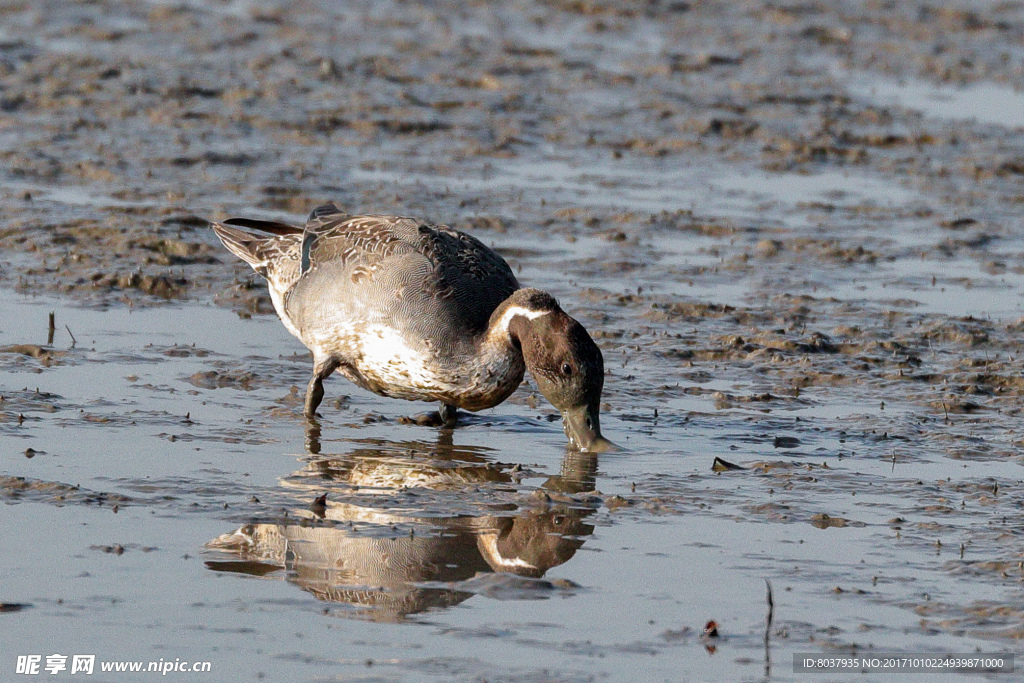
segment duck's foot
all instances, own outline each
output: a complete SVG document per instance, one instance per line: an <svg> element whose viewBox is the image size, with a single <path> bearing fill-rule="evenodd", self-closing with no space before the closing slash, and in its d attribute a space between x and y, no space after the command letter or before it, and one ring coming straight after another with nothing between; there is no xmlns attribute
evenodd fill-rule
<svg viewBox="0 0 1024 683"><path fill-rule="evenodd" d="M451 428L455 426L457 421L457 408L449 404L442 404L439 410L412 416L400 417L397 421L402 424L414 424L422 426L441 427Z"/></svg>

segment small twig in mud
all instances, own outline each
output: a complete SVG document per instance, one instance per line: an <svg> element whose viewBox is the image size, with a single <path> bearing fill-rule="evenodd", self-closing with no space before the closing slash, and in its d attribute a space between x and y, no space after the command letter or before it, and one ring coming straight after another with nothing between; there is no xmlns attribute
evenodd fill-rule
<svg viewBox="0 0 1024 683"><path fill-rule="evenodd" d="M770 631L773 623L774 615L774 603L772 586L769 580L765 578L766 588L766 600L768 607L768 611L766 617L766 625L764 635L765 654L764 669L765 679L770 679L771 669L770 638Z"/></svg>
<svg viewBox="0 0 1024 683"><path fill-rule="evenodd" d="M66 323L65 327L72 339L72 344L71 348L75 348L77 341L74 336L69 327Z"/></svg>
<svg viewBox="0 0 1024 683"><path fill-rule="evenodd" d="M50 311L48 318L48 330L47 345L52 347L55 330L55 311Z"/></svg>
<svg viewBox="0 0 1024 683"><path fill-rule="evenodd" d="M716 456L713 462L712 471L718 473L730 471L740 471L748 469L748 468L726 461Z"/></svg>

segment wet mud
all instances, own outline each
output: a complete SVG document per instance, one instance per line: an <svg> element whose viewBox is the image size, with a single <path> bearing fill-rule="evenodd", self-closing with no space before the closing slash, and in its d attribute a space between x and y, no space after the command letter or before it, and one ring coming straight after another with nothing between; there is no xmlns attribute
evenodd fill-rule
<svg viewBox="0 0 1024 683"><path fill-rule="evenodd" d="M97 2L7 3L0 12L0 149L4 219L0 231L0 526L5 532L0 617L15 630L10 653L78 651L137 661L204 651L227 680L619 680L643 671L649 680L791 680L793 652L1020 652L1024 545L1021 537L1024 290L1023 143L1024 22L1015 3L732 3L642 2L381 3ZM504 404L443 431L406 422L421 406L382 399L331 378L318 429L300 419L310 357L276 320L263 282L219 246L205 221L235 215L296 221L328 199L353 212L407 214L469 230L504 255L524 284L546 288L589 329L606 358L602 427L625 451L593 458L566 452L558 417L529 380ZM765 579L773 585L774 613L766 632ZM719 636L700 635L713 619Z"/></svg>

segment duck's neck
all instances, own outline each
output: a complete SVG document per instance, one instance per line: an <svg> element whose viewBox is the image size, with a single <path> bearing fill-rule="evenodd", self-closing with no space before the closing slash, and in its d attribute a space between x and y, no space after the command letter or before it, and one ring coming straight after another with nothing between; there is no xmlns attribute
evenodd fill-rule
<svg viewBox="0 0 1024 683"><path fill-rule="evenodd" d="M512 324L515 317L521 317L527 320L533 320L552 312L545 310L538 311L518 304L511 297L504 301L492 315L489 324L490 331L502 330L510 336L515 337L515 331Z"/></svg>
<svg viewBox="0 0 1024 683"><path fill-rule="evenodd" d="M520 380L525 368L523 346L535 343L535 335L531 333L536 320L559 311L557 304L553 297L541 290L530 288L525 288L516 291L498 306L490 316L487 331L482 337L477 352L477 359L483 365L496 369L503 366L507 368L509 373L518 373Z"/></svg>
<svg viewBox="0 0 1024 683"><path fill-rule="evenodd" d="M512 349L518 356L522 357L522 337L527 330L531 321L552 312L548 310L538 310L523 303L521 293L529 290L519 290L516 294L512 295L498 306L490 317L487 332L483 339L483 346L494 352L509 353Z"/></svg>
<svg viewBox="0 0 1024 683"><path fill-rule="evenodd" d="M508 377L510 381L514 376L517 387L525 370L525 363L522 348L522 338L526 333L531 320L541 315L517 303L514 296L501 303L491 315L486 333L481 338L475 354L475 362L487 375Z"/></svg>
<svg viewBox="0 0 1024 683"><path fill-rule="evenodd" d="M500 403L510 396L521 384L526 368L525 362L518 336L513 330L518 326L512 323L513 318L518 321L524 320L513 313L505 317L508 301L501 304L491 317L486 332L478 337L475 345L470 354L459 362L452 381L459 387L457 399L452 401L462 408L473 411L491 407Z"/></svg>
<svg viewBox="0 0 1024 683"><path fill-rule="evenodd" d="M491 315L486 332L480 339L477 357L487 365L493 364L493 360L515 356L521 361L522 357L521 346L518 338L509 329L512 318L515 314L514 307L510 306L510 301L506 300L500 304L498 308Z"/></svg>

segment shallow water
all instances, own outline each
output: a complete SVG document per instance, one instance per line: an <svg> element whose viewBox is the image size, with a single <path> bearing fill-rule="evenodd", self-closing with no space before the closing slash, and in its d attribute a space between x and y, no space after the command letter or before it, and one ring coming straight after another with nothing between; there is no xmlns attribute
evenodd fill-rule
<svg viewBox="0 0 1024 683"><path fill-rule="evenodd" d="M988 83L973 84L962 87L940 86L917 80L893 81L861 76L851 92L862 97L867 97L883 105L895 105L918 111L927 116L957 120L967 120L979 123L1019 129L1024 127L1024 93L1011 86Z"/></svg>
<svg viewBox="0 0 1024 683"><path fill-rule="evenodd" d="M792 653L847 643L912 651L993 649L991 625L947 631L923 625L917 612L933 604L960 611L967 581L972 602L1005 598L1005 579L979 583L972 567L1005 543L987 530L1024 492L1024 475L1018 462L962 463L900 446L895 466L868 436L842 432L880 415L875 405L785 409L776 417L756 410L716 408L711 397L611 409L605 429L628 450L595 458L566 453L558 422L536 419L552 409L509 404L473 417L453 432L394 423L409 405L377 398L339 380L329 381L329 403L341 393L341 405L327 410L319 439L304 433L291 383L302 385L308 364L295 343L272 318L239 319L222 308L202 306L93 310L43 298L4 301L1 318L36 322L33 333L3 329L0 345L44 341L47 312L71 329L57 334L48 367L20 354L5 354L5 525L12 532L3 552L6 594L33 606L18 614L9 652L95 652L109 659L158 660L202 653L242 681L262 673L272 680L360 678L443 680L472 677L622 679L641 668L648 677L672 680L681 667L698 679L789 678ZM712 473L715 455L737 462L770 461L766 471ZM765 579L772 581L777 612L767 648L764 643ZM717 620L722 635L711 652L698 635L707 619ZM943 486L967 507L930 511ZM798 448L781 450L771 444L779 433L800 438ZM492 573L501 561L527 577ZM328 504L318 511L312 500L325 492ZM720 382L707 388L725 392L738 386ZM971 545L963 560L958 559L959 540ZM385 422L362 422L365 414L384 416ZM983 493L998 479L999 496ZM906 417L898 404L886 416Z"/></svg>
<svg viewBox="0 0 1024 683"><path fill-rule="evenodd" d="M304 436L294 400L286 413L268 417L270 407L290 394L280 380L303 375L305 364L272 353L292 345L276 320L239 320L222 309L203 307L94 311L34 298L4 303L4 319L38 320L41 337L49 309L75 334L42 373L34 363L4 354L8 381L27 385L4 399L28 419L21 425L3 422L7 446L36 451L11 469L31 485L24 490L5 479L5 526L36 529L5 544L3 563L12 571L4 590L33 604L18 617L18 634L6 644L10 651L98 651L108 658L156 659L207 651L213 639L215 666L278 680L354 675L373 661L375 676L447 680L453 675L551 675L588 679L600 670L619 678L657 654L652 673L670 677L682 651L699 655L701 676L730 676L735 663L705 654L695 635L672 634L716 614L740 651L757 645L748 631L764 616L760 579L730 568L737 585L750 584L751 596L732 589L709 601L723 575L700 570L722 554L720 534L732 535L731 524L681 538L671 516L658 520L639 538L633 513L611 514L593 491L628 494L632 461L626 454L597 459L565 453L558 423L537 420L526 407L491 410L452 433L387 423L362 425L361 413L401 408L336 381L329 385L351 395L351 407L325 421L319 455L303 454ZM546 580L493 575L472 537L490 533L550 546L549 536L565 547L539 566ZM233 554L203 548L242 523L293 536L294 556L253 550L263 564L249 568ZM251 388L196 389L188 378L222 365L255 372ZM397 564L389 570L357 570L380 561L380 544L389 542ZM308 506L323 491L329 495L328 515L320 521ZM43 489L45 482L74 482L74 492ZM36 396L46 396L47 412L30 410ZM412 555L420 565L412 569L399 558ZM336 617L362 620L355 630ZM630 620L608 619L608 614L634 614ZM126 627L136 634L129 644L122 638ZM124 554L102 552L118 543ZM527 466L510 476L511 462ZM16 338L5 329L0 344ZM705 457L692 465L707 471Z"/></svg>

